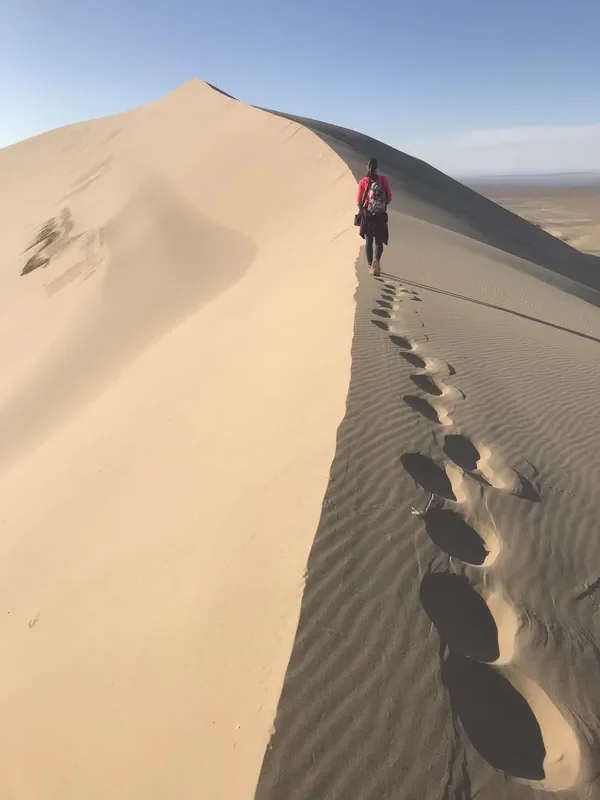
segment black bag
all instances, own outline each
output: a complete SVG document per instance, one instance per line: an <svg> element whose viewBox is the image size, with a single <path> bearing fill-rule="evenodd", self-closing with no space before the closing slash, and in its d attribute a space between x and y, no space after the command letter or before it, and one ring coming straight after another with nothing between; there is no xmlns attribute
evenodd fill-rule
<svg viewBox="0 0 600 800"><path fill-rule="evenodd" d="M364 211L364 207L367 201L369 193L371 189L372 179L370 179L366 190L364 194L360 204L358 213L355 214L354 219L354 226L360 226L362 218Z"/></svg>

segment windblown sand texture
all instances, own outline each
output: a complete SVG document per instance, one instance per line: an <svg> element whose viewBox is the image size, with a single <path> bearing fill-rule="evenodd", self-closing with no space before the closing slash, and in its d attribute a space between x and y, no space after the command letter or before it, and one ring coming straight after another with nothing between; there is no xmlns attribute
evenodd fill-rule
<svg viewBox="0 0 600 800"><path fill-rule="evenodd" d="M160 101L118 116L57 130L0 151L3 212L0 335L3 376L0 433L3 635L0 797L40 800L205 798L215 800L351 800L470 798L598 797L600 722L598 559L600 264L424 164L352 131L254 109L195 80ZM368 155L376 155L395 192L382 280L369 277L352 221L356 183Z"/></svg>

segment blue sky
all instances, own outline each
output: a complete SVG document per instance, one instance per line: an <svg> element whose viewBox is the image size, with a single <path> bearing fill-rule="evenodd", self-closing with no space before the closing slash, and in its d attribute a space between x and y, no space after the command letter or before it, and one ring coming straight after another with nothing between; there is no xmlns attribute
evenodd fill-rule
<svg viewBox="0 0 600 800"><path fill-rule="evenodd" d="M0 147L63 124L121 111L157 99L193 77L202 78L247 102L330 121L360 130L425 159L452 174L600 170L600 47L600 3L596 0L436 0L301 0L145 0L3 0L0 39Z"/></svg>

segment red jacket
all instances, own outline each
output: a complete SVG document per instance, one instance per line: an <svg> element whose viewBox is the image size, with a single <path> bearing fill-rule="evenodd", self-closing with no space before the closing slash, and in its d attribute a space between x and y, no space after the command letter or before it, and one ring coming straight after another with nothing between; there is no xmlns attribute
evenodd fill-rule
<svg viewBox="0 0 600 800"><path fill-rule="evenodd" d="M359 204L362 202L364 195L368 188L371 179L367 176L364 176L360 181L358 185L357 200ZM381 175L377 175L376 181L382 185L386 193L388 205L392 199L392 192L387 178Z"/></svg>

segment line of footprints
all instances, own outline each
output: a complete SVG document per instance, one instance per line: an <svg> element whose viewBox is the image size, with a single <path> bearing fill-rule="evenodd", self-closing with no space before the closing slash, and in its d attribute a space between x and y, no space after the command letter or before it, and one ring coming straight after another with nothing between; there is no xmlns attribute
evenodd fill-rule
<svg viewBox="0 0 600 800"><path fill-rule="evenodd" d="M420 601L443 642L442 681L449 693L451 706L476 750L494 767L536 787L552 790L565 789L595 777L590 766L585 765L580 742L573 728L542 688L517 665L516 641L523 628L519 614L505 598L500 587L489 588L494 576L490 569L500 553L501 539L487 507L486 492L497 490L529 502L541 502L540 493L524 475L501 463L484 443L475 443L456 431L451 410L467 398L451 381L456 372L452 366L423 352L420 346L396 332L394 322L407 302L422 302L416 292L379 279L383 286L372 323L387 332L400 360L415 369L409 378L420 394L407 394L402 401L412 410L442 430L445 460L443 465L420 453L405 453L400 459L405 470L431 497L425 509L411 512L421 518L431 541L452 559L482 570L485 594L478 592L467 577L453 572L427 572L420 586ZM478 532L467 520L472 509L489 520Z"/></svg>

